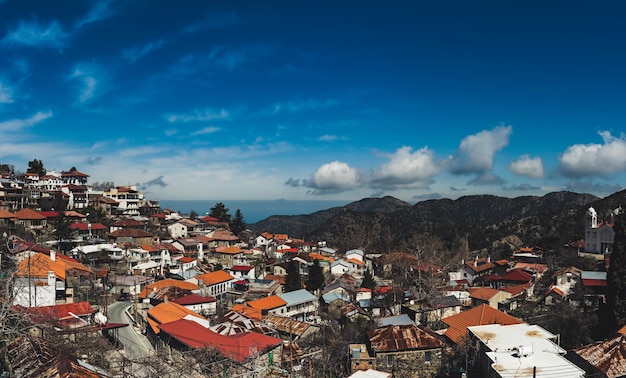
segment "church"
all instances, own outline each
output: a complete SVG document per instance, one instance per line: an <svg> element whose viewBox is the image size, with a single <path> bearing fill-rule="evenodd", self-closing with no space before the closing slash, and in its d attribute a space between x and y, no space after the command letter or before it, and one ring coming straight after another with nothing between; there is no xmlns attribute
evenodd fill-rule
<svg viewBox="0 0 626 378"><path fill-rule="evenodd" d="M596 210L591 206L587 211L585 217L585 253L604 254L611 253L614 237L613 222L613 218L621 209L617 209L611 213L610 218L611 216L610 222L601 221L599 224Z"/></svg>

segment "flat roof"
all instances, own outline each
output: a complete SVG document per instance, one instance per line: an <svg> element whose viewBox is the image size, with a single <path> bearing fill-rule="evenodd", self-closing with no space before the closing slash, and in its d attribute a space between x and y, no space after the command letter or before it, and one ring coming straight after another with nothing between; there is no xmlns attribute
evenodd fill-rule
<svg viewBox="0 0 626 378"><path fill-rule="evenodd" d="M502 378L532 378L534 371L538 376L547 375L557 377L584 377L585 372L563 357L567 351L554 343L555 335L537 325L522 324L508 325L491 324L487 325L468 327L468 331L481 340L488 350L485 354L493 362L492 367Z"/></svg>

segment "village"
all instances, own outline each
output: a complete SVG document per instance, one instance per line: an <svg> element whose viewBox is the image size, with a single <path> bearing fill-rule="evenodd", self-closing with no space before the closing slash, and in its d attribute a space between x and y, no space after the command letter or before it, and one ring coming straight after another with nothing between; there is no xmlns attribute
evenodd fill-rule
<svg viewBox="0 0 626 378"><path fill-rule="evenodd" d="M614 236L611 219L601 220L594 208L587 209L583 238L565 247L589 264L550 267L540 246L522 246L503 259L478 253L445 269L410 252L379 253L359 245L340 251L324 240L305 240L273 230L237 230L222 216L227 209L220 202L204 217L161 208L158 200L148 199L136 186L117 186L98 190L88 183L89 175L73 168L68 171L16 176L4 175L0 178L1 278L3 291L3 377L210 377L344 377L365 378L404 377L625 377L626 326L608 340L571 347L560 330L541 327L534 317L524 318L524 307L531 303L549 317L562 304L592 312L605 302L608 263Z"/></svg>

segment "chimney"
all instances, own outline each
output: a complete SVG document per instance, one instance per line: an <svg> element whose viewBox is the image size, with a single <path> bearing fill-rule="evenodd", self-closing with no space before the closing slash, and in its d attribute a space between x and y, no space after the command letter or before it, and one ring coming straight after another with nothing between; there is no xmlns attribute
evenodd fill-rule
<svg viewBox="0 0 626 378"><path fill-rule="evenodd" d="M56 252L55 250L51 250L50 253L50 257L51 261L56 261Z"/></svg>
<svg viewBox="0 0 626 378"><path fill-rule="evenodd" d="M163 303L167 303L168 301L168 297L169 296L165 295L163 297Z"/></svg>

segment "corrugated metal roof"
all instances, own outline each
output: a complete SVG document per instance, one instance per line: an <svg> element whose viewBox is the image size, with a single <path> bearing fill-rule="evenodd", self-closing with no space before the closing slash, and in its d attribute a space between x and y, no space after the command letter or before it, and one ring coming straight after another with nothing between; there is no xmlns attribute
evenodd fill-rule
<svg viewBox="0 0 626 378"><path fill-rule="evenodd" d="M368 337L373 350L377 352L405 351L409 350L424 349L442 348L446 345L435 332L423 326L411 325L389 325L389 326L378 328L368 333Z"/></svg>

